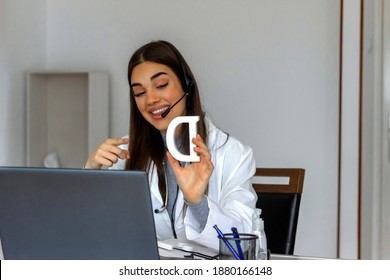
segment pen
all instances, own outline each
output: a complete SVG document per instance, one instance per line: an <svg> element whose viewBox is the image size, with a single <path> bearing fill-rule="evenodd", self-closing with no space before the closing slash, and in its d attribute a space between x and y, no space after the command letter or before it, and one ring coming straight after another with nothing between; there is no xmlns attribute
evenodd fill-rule
<svg viewBox="0 0 390 280"><path fill-rule="evenodd" d="M240 259L244 260L245 258L240 244L240 240L235 240L236 245ZM238 233L237 228L233 227L231 229L233 233L233 237L238 239L239 238L239 234Z"/></svg>
<svg viewBox="0 0 390 280"><path fill-rule="evenodd" d="M224 235L217 226L217 225L212 226L214 227L217 232L218 235L223 241L228 248L236 259L239 260L241 260L240 256L237 253L231 245L226 239Z"/></svg>

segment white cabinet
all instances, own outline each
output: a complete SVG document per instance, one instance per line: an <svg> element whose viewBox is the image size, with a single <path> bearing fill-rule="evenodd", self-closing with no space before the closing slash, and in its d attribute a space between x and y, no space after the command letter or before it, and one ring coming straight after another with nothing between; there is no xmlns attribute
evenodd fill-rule
<svg viewBox="0 0 390 280"><path fill-rule="evenodd" d="M27 122L26 133L27 137L26 152L27 166L36 167L42 167L45 157L51 153L57 155L60 167L69 168L77 168L82 167L89 153L109 135L109 79L107 73L87 72L30 72L27 76Z"/></svg>

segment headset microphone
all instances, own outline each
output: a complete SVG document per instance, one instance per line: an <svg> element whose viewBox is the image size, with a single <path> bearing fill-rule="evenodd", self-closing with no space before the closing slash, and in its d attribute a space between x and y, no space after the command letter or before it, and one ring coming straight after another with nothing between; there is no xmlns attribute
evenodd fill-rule
<svg viewBox="0 0 390 280"><path fill-rule="evenodd" d="M192 82L191 80L188 84L187 88L186 93L185 92L181 98L180 96L180 99L175 102L175 104L174 104L170 107L163 113L162 112L161 117L165 118L169 113L172 109L172 108L176 106L177 102L178 104L184 97L185 96L189 94L191 89L194 84L193 80Z"/></svg>
<svg viewBox="0 0 390 280"><path fill-rule="evenodd" d="M174 106L175 106L187 95L189 94L187 93L185 93L179 100L170 107L163 113L162 112L162 116L161 114L162 118L165 118Z"/></svg>

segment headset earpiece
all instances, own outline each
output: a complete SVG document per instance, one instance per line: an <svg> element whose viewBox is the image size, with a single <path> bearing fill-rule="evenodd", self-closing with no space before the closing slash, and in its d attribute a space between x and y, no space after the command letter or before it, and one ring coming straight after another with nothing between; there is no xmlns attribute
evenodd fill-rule
<svg viewBox="0 0 390 280"><path fill-rule="evenodd" d="M176 54L181 66L182 74L184 80L183 91L184 89L185 93L190 94L194 85L194 81L192 79L187 73L186 68L185 68L180 55L178 54Z"/></svg>

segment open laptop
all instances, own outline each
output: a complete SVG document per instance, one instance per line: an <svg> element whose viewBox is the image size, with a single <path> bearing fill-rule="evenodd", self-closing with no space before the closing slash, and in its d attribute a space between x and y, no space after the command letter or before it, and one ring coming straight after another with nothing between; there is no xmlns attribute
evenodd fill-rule
<svg viewBox="0 0 390 280"><path fill-rule="evenodd" d="M48 259L77 259L118 259L159 259L156 234L148 180L146 172L136 171L93 170L9 167L1 167L0 172L0 238L5 259Z"/></svg>

